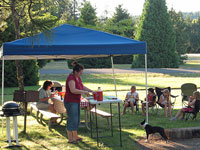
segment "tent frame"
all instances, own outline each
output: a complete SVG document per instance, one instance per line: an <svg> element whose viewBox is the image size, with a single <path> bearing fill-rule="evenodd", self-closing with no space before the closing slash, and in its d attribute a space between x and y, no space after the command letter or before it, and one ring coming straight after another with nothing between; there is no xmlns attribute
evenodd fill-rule
<svg viewBox="0 0 200 150"><path fill-rule="evenodd" d="M35 47L37 51L32 51L28 54L24 51L26 46L30 49L30 45L22 45L22 47L15 48L19 45L15 43L18 41L14 41L14 43L6 43L1 48L2 70L2 106L4 103L4 80L5 60L15 60L46 59L76 59L93 57L104 57L111 56L112 70L114 82L115 90L115 94L117 98L117 91L115 75L114 68L113 60L113 56L129 55L140 54L145 54L145 77L146 83L145 81L146 91L146 101L147 99L147 52L146 43L138 41L139 45L139 47L134 47L135 42L136 41L131 39L120 37L124 39L122 41L123 45L120 41L118 44L118 38L119 40L120 36L113 35L107 33L103 33L99 31L92 30L84 28L81 29L80 27L74 27L70 25L64 25L60 27L56 27L59 28L66 29L67 27L75 29L79 31L80 30L86 30L88 34L89 33L94 33L94 35L101 34L106 35L106 37L110 37L108 39L112 36L114 36L115 40L117 36L117 41L111 44L113 45L109 45L107 41L103 41L107 47L105 48L112 50L105 53L100 52L100 50L102 50L106 47L101 48L101 42L99 43L94 43L98 48L95 49L95 52L89 53L89 50L92 50L92 47L86 50L87 52L80 51L80 53L76 54L71 51L69 53L65 52L63 52L63 49L57 52L57 49L53 54L52 51L56 49L51 49L50 53L46 52L49 50L45 47L44 47L46 51L43 53L38 53L38 46L36 45ZM120 110L120 104L118 104L119 116L120 139L120 146L122 141L121 138L121 131ZM146 103L146 121L148 124L148 103ZM23 53L19 54L15 52L22 49L19 48L22 48ZM121 50L125 48L123 44L126 44L127 48L125 51L121 51ZM4 54L4 48L8 51ZM35 48L32 44L31 50ZM19 39L21 40L19 41L23 43L23 39ZM120 44L121 44L120 50L118 48ZM117 51L112 51L117 48ZM92 40L93 42L93 39L89 39L89 41ZM15 50L12 53L11 50ZM99 48L100 45L101 49L98 49ZM72 50L70 49L65 49L68 50ZM13 44L13 48L11 45ZM64 46L66 45L62 45L60 46ZM52 48L51 45L50 48Z"/></svg>
<svg viewBox="0 0 200 150"><path fill-rule="evenodd" d="M4 67L5 63L4 56L2 58L2 104L4 104L4 69L5 69ZM118 102L118 120L119 124L120 140L120 146L122 146L122 142L121 127L120 109L120 105ZM115 90L115 94L117 98L117 90L116 81L114 69L113 56L111 56L112 69L114 84ZM146 100L147 98L147 54L145 54L145 80L146 96ZM146 121L148 124L148 103L146 103ZM24 129L25 127L24 132L26 132L26 117L25 115L24 127ZM3 125L3 120L2 123ZM98 142L98 140L96 141ZM98 143L96 144L98 145Z"/></svg>

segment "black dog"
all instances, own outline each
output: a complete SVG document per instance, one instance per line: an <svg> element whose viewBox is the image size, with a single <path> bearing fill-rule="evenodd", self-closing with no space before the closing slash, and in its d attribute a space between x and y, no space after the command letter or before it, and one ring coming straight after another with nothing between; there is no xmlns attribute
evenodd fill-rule
<svg viewBox="0 0 200 150"><path fill-rule="evenodd" d="M146 132L146 139L147 137L146 142L148 142L149 133L150 134L159 133L166 142L167 144L168 140L168 139L165 133L164 128L157 126L152 126L145 122L145 119L142 123L141 121L141 126L143 126Z"/></svg>

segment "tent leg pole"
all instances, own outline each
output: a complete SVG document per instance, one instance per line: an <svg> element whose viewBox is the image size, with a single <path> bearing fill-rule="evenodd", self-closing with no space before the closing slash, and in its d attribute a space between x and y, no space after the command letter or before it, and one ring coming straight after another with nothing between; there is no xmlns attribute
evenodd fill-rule
<svg viewBox="0 0 200 150"><path fill-rule="evenodd" d="M4 55L2 58L2 106L4 102Z"/></svg>
<svg viewBox="0 0 200 150"><path fill-rule="evenodd" d="M112 70L114 82L115 90L115 94L117 98L117 93L116 82L114 70L113 57L114 56L111 56Z"/></svg>
<svg viewBox="0 0 200 150"><path fill-rule="evenodd" d="M120 103L118 103L118 121L119 125L120 139L119 138L120 142L120 146L122 147L122 139L121 128L121 124L120 111ZM112 55L111 57L112 69L114 82L115 88L115 94L117 98L117 93L116 82L114 70L113 57ZM112 126L112 121L111 124Z"/></svg>
<svg viewBox="0 0 200 150"><path fill-rule="evenodd" d="M147 82L147 54L145 54L145 81L146 95L146 123L150 122L148 120L148 113L149 109L148 106L147 93L147 85L148 87Z"/></svg>

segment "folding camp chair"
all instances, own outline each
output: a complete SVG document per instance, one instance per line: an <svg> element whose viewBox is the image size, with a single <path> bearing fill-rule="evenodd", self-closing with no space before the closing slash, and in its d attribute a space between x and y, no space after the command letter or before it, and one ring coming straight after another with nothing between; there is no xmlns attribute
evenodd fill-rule
<svg viewBox="0 0 200 150"><path fill-rule="evenodd" d="M135 111L136 113L139 112L139 106L138 101L140 100L136 100L134 103ZM128 107L129 108L131 108L130 102L127 107L127 110L129 111ZM124 102L123 107L125 104L125 99Z"/></svg>
<svg viewBox="0 0 200 150"><path fill-rule="evenodd" d="M149 107L148 105L149 113L153 114L157 114L158 112L158 107L156 103L156 96L153 96L152 101L150 105ZM146 103L145 102L141 101L141 105L142 104L144 103L145 105L144 104L146 110Z"/></svg>
<svg viewBox="0 0 200 150"><path fill-rule="evenodd" d="M195 108L191 111L186 111L185 114L186 112L186 116L185 120L187 121L188 119L192 119L192 120L196 119L196 117L200 109L200 100L196 100L194 107Z"/></svg>
<svg viewBox="0 0 200 150"><path fill-rule="evenodd" d="M153 114L157 114L158 112L158 107L156 103L156 97L154 98L153 99L152 105L153 104L152 106L148 106L150 107L149 112Z"/></svg>
<svg viewBox="0 0 200 150"><path fill-rule="evenodd" d="M189 97L193 95L193 92L197 90L197 86L195 84L191 83L186 83L182 85L181 88L182 102L182 106L187 106L188 105Z"/></svg>
<svg viewBox="0 0 200 150"><path fill-rule="evenodd" d="M163 105L162 106L159 102L160 97L163 93L164 88L165 89L168 89L171 94L171 87L162 88L156 87L155 86L155 90L157 97L157 102L156 102L160 107L164 108ZM171 100L171 107L173 110L174 104L175 106L176 98L179 96L177 95L175 96L170 94L170 98L173 98L173 100Z"/></svg>

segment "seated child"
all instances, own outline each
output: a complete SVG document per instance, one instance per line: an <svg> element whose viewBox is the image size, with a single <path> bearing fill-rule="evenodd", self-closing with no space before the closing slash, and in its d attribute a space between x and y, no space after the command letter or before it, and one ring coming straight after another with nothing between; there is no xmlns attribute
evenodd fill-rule
<svg viewBox="0 0 200 150"><path fill-rule="evenodd" d="M131 109L133 115L134 113L134 104L135 104L138 99L139 101L139 96L137 92L136 91L136 86L134 85L131 86L131 91L126 94L124 106L123 113L121 114L125 114L126 110L127 107L130 106L131 106Z"/></svg>
<svg viewBox="0 0 200 150"><path fill-rule="evenodd" d="M158 104L163 108L164 108L165 113L165 117L167 117L168 113L167 115L167 106L168 108L168 112L169 110L170 119L172 116L171 108L170 93L168 89L164 89L163 92L163 93L160 97Z"/></svg>
<svg viewBox="0 0 200 150"><path fill-rule="evenodd" d="M148 107L150 107L154 106L154 101L155 103L156 96L154 92L154 89L153 88L149 88L148 91L147 99L148 103ZM145 111L146 103L147 102L142 102L142 111L143 115L145 115ZM146 101L146 97L145 100Z"/></svg>
<svg viewBox="0 0 200 150"><path fill-rule="evenodd" d="M179 110L175 117L174 117L170 120L177 120L181 115L182 113L182 117L181 120L183 120L185 115L185 112L188 112L193 111L196 100L200 100L200 92L199 91L195 91L194 93L193 91L193 96L191 96L189 102L188 103L188 107L183 108Z"/></svg>

